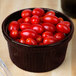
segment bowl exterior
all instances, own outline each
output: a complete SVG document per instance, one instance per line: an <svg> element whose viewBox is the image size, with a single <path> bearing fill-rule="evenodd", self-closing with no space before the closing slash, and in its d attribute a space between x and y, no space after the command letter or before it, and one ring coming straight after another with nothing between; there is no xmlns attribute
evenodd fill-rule
<svg viewBox="0 0 76 76"><path fill-rule="evenodd" d="M8 43L9 50L11 61L12 59L13 63L22 69L33 72L44 72L52 70L58 67L64 60L66 53L66 51L68 43L65 43L61 45L54 47L56 46L52 47L48 46L47 47L37 48L33 47L35 48L30 47L26 47L22 46L9 42Z"/></svg>

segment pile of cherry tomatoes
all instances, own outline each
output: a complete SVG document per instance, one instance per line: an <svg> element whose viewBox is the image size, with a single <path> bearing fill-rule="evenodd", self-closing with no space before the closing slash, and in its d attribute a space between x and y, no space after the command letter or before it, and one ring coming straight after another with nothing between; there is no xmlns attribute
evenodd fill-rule
<svg viewBox="0 0 76 76"><path fill-rule="evenodd" d="M24 44L33 45L46 45L55 43L65 38L66 37L66 33L67 35L70 31L70 22L66 21L64 21L62 17L57 17L55 12L54 11L50 11L50 10L46 12L41 8L36 8L32 10L28 9L22 11L21 14L21 18L16 21L12 21L10 22L8 27L9 35L10 37L14 39L14 40Z"/></svg>

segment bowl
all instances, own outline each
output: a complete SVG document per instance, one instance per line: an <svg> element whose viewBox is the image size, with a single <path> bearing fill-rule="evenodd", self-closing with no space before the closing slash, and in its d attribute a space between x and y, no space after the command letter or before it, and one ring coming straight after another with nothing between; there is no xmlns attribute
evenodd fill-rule
<svg viewBox="0 0 76 76"><path fill-rule="evenodd" d="M71 30L69 34L62 40L56 43L48 45L28 45L20 43L15 41L11 38L10 39L8 32L9 34L8 29L8 25L11 21L16 20L17 20L22 17L20 15L21 13L24 9L17 11L11 14L7 17L5 19L2 24L2 31L5 38L7 42L9 51L9 54L12 61L15 65L24 70L32 72L45 72L50 71L56 68L61 65L65 58L66 53L68 44L72 37L74 29L74 26L71 20L65 15L55 10L47 8L41 8L45 10L45 12L50 11L50 10L55 11L57 17L62 17L65 21L69 21L71 24L70 29L71 27ZM33 10L35 8L26 8L29 9Z"/></svg>

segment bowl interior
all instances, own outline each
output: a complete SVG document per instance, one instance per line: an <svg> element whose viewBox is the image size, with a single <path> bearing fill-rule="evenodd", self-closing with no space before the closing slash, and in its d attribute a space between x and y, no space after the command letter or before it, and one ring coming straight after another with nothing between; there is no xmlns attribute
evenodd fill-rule
<svg viewBox="0 0 76 76"><path fill-rule="evenodd" d="M74 27L72 21L65 15L64 14L52 9L46 8L41 8L44 9L45 12L50 11L50 10L55 11L57 17L62 17L65 21L69 21L71 23L71 27L70 27L71 29L70 33L66 35L66 37L62 40L56 43L47 45L28 45L20 43L15 41L11 38L9 36L8 25L11 21L15 20L19 20L17 19L21 18L21 13L24 9L17 11L11 14L7 17L6 18L3 22L2 27L3 34L4 34L7 40L10 40L15 43L23 46L34 47L39 47L48 46L52 46L60 44L69 38L70 34L71 36L74 30ZM33 10L35 8L26 8L29 9Z"/></svg>

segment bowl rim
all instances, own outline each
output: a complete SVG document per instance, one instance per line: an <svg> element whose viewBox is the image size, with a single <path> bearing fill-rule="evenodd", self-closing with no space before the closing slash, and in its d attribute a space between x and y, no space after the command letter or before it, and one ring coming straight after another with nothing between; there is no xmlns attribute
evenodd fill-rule
<svg viewBox="0 0 76 76"><path fill-rule="evenodd" d="M68 33L68 37L67 35L63 40L61 40L58 42L52 44L44 45L33 45L23 44L18 42L14 40L8 35L4 29L5 23L6 21L10 16L23 10L30 9L31 9L31 10L35 8L24 8L26 9L22 9L14 12L7 16L4 20L2 24L2 31L7 40L12 42L13 43L23 46L30 47L39 47L37 48L41 47L45 47L50 46L50 47L60 45L62 43L63 43L68 40L71 35L73 34L74 30L74 25L71 19L67 16L61 12L58 11L53 9L47 8L41 8L48 11L51 10L56 12L54 13L59 13L66 17L71 23L71 30L69 34Z"/></svg>

